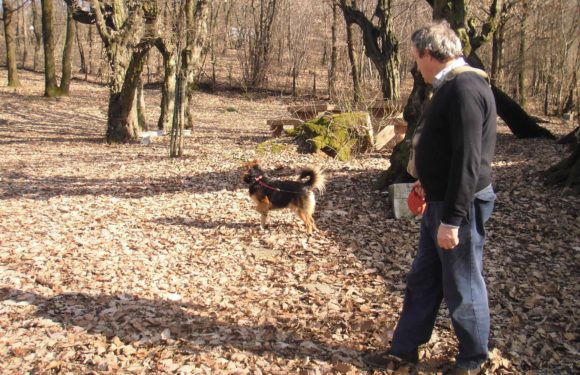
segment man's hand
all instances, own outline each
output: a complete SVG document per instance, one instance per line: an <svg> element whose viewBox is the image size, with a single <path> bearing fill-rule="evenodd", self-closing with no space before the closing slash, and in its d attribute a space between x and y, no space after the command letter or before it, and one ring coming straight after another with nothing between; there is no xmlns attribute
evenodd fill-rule
<svg viewBox="0 0 580 375"><path fill-rule="evenodd" d="M413 183L412 188L413 189L421 196L422 196L424 199L426 195L423 189L420 181L418 180Z"/></svg>
<svg viewBox="0 0 580 375"><path fill-rule="evenodd" d="M451 250L459 244L458 231L460 229L451 227L444 225L439 225L438 229L437 238L437 243L439 247L445 250Z"/></svg>

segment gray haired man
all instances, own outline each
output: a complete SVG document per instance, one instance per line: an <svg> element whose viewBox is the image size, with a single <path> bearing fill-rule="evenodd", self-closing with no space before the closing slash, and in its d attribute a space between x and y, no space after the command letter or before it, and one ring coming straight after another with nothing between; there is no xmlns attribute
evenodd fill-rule
<svg viewBox="0 0 580 375"><path fill-rule="evenodd" d="M485 238L484 224L492 214L495 198L491 183L491 166L496 140L496 108L494 98L484 72L468 67L463 58L460 40L446 22L430 24L415 31L412 36L412 53L424 81L433 86L433 96L425 109L420 135L414 146L414 161L418 179L416 186L426 199L427 207L422 217L418 251L408 276L403 310L394 333L390 351L368 355L363 360L372 367L386 366L394 358L413 363L418 362L418 348L429 341L441 302L445 299L459 345L458 355L451 374L477 374L488 357L488 340L490 329L490 317L486 286L483 276L483 246Z"/></svg>

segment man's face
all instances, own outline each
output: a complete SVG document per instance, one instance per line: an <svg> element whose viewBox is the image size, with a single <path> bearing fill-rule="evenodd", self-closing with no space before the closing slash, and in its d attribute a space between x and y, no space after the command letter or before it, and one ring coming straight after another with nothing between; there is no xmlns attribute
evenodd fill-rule
<svg viewBox="0 0 580 375"><path fill-rule="evenodd" d="M412 46L412 55L417 65L417 67L423 78L426 83L432 83L435 74L432 73L434 60L427 50L424 51L423 56L420 56L419 52L416 47Z"/></svg>

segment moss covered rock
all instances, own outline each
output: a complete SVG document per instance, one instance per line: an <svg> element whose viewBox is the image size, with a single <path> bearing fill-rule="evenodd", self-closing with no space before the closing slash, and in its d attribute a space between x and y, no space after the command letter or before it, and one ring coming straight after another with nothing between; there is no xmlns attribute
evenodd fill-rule
<svg viewBox="0 0 580 375"><path fill-rule="evenodd" d="M372 149L373 143L373 137L372 128L368 112L353 112L338 114L326 115L306 122L287 133L298 138L309 152L316 152L321 151L342 161L350 160L354 156Z"/></svg>

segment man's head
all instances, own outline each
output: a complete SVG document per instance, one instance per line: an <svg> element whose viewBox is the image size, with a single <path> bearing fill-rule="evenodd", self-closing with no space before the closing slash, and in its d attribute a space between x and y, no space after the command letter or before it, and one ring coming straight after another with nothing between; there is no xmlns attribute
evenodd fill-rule
<svg viewBox="0 0 580 375"><path fill-rule="evenodd" d="M412 46L412 53L418 68L427 83L431 83L435 75L445 67L447 63L462 55L462 48L461 43L458 37L450 27L448 23L444 22L432 23L427 25L415 31L411 36Z"/></svg>

